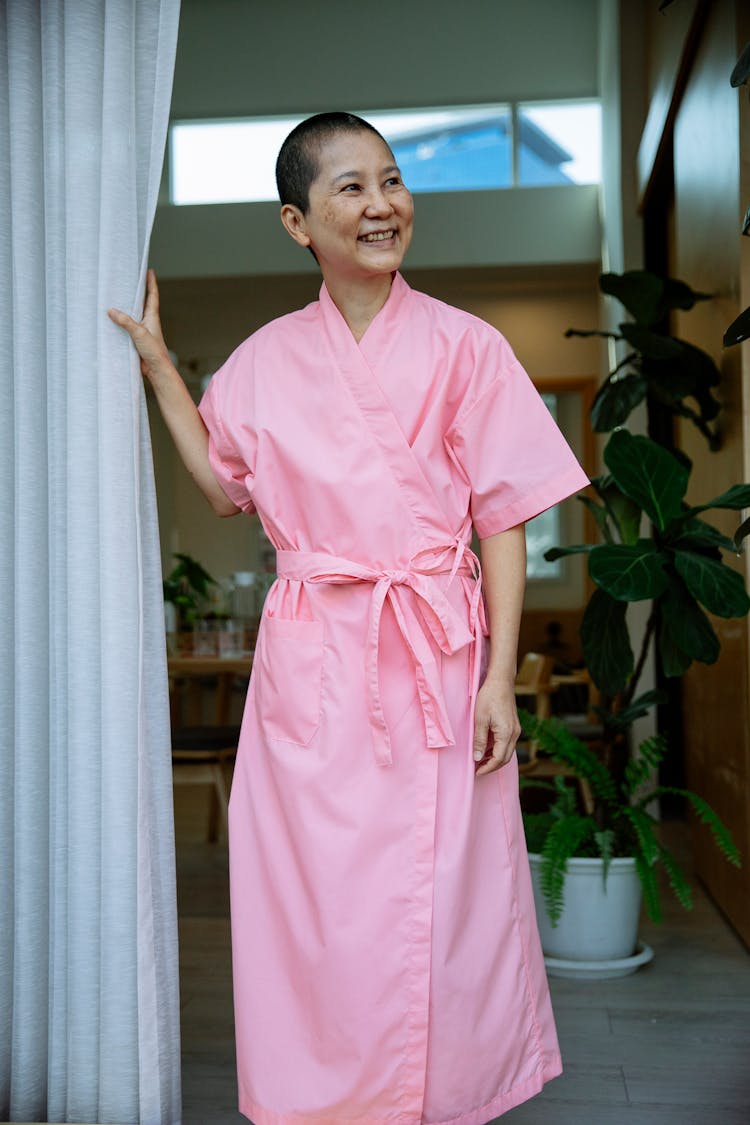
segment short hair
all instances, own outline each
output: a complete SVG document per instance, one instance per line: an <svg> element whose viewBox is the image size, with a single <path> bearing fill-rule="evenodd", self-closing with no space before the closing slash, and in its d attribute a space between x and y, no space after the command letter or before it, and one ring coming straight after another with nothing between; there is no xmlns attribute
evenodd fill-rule
<svg viewBox="0 0 750 1125"><path fill-rule="evenodd" d="M328 112L316 114L304 120L293 129L282 144L276 163L276 182L281 205L293 204L305 215L309 208L309 189L319 173L318 157L323 144L335 134L368 131L376 135L391 152L390 147L375 127L362 118L348 112Z"/></svg>

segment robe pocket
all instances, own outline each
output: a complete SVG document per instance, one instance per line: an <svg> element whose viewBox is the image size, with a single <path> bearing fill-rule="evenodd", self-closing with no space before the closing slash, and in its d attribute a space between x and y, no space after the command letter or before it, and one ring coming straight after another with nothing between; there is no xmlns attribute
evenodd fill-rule
<svg viewBox="0 0 750 1125"><path fill-rule="evenodd" d="M320 621L284 619L267 615L261 626L257 656L260 660L259 674L256 681L260 725L267 737L301 746L309 745L320 724L324 629Z"/></svg>

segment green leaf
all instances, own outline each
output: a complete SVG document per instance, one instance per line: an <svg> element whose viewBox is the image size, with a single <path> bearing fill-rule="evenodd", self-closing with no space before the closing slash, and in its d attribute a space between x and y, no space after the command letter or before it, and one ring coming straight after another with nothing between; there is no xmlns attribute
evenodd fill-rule
<svg viewBox="0 0 750 1125"><path fill-rule="evenodd" d="M734 320L724 333L723 340L724 347L729 347L742 342L750 336L750 307L748 307Z"/></svg>
<svg viewBox="0 0 750 1125"><path fill-rule="evenodd" d="M723 564L698 553L675 550L674 555L675 566L693 597L712 613L724 618L743 617L750 611L750 599L746 591L742 575Z"/></svg>
<svg viewBox="0 0 750 1125"><path fill-rule="evenodd" d="M618 340L622 338L617 333L599 330L581 330L570 328L564 332L564 338L579 337L586 338L595 337Z"/></svg>
<svg viewBox="0 0 750 1125"><path fill-rule="evenodd" d="M606 888L607 877L614 852L615 835L613 829L604 829L594 833L594 838L597 845L603 861L602 872L603 883Z"/></svg>
<svg viewBox="0 0 750 1125"><path fill-rule="evenodd" d="M665 756L668 748L666 741L663 737L657 735L642 742L633 756L626 765L625 770L624 791L628 797L632 797L639 786L648 780Z"/></svg>
<svg viewBox="0 0 750 1125"><path fill-rule="evenodd" d="M694 659L709 665L719 658L720 643L709 620L689 590L677 576L673 576L668 588L660 603L661 616L660 651L666 676L681 675ZM680 655L674 655L675 648Z"/></svg>
<svg viewBox="0 0 750 1125"><path fill-rule="evenodd" d="M594 549L594 545L583 544L581 545L573 545L566 547L558 547L550 548L543 554L546 561L551 562L566 556L589 552Z"/></svg>
<svg viewBox="0 0 750 1125"><path fill-rule="evenodd" d="M664 282L663 302L667 310L678 309L687 311L693 308L696 303L712 299L714 295L698 291L695 291L685 283L677 279L667 278Z"/></svg>
<svg viewBox="0 0 750 1125"><path fill-rule="evenodd" d="M700 519L694 518L686 521L679 535L674 541L675 546L682 549L709 550L717 550L721 549L733 551L737 550L737 542L724 535L711 525Z"/></svg>
<svg viewBox="0 0 750 1125"><path fill-rule="evenodd" d="M613 696L623 689L634 669L634 659L625 618L627 603L614 599L601 589L596 589L589 600L580 627L580 634L585 661L594 682L605 695Z"/></svg>
<svg viewBox="0 0 750 1125"><path fill-rule="evenodd" d="M750 532L750 518L747 518L740 526L735 533L733 541L735 547L739 550L741 544L744 539Z"/></svg>
<svg viewBox="0 0 750 1125"><path fill-rule="evenodd" d="M567 860L575 854L577 848L596 827L595 823L588 817L570 815L555 822L549 832L541 854L544 859L540 873L540 883L548 914L552 925L556 926L562 913L564 880L567 867Z"/></svg>
<svg viewBox="0 0 750 1125"><path fill-rule="evenodd" d="M716 812L705 800L690 790L666 786L659 786L650 794L650 799L657 798L663 795L674 795L682 797L688 801L699 820L709 828L716 845L727 860L738 868L742 866L740 853L734 842L728 829Z"/></svg>
<svg viewBox="0 0 750 1125"><path fill-rule="evenodd" d="M745 46L737 61L730 77L730 83L732 87L738 87L746 83L750 74L750 42Z"/></svg>
<svg viewBox="0 0 750 1125"><path fill-rule="evenodd" d="M598 503L585 495L577 494L576 499L584 505L593 516L602 535L607 542L614 542L609 524L609 515L604 505Z"/></svg>
<svg viewBox="0 0 750 1125"><path fill-rule="evenodd" d="M693 902L691 887L683 870L675 858L669 850L660 843L659 848L659 860L664 865L672 891L680 904L687 910L692 909Z"/></svg>
<svg viewBox="0 0 750 1125"><path fill-rule="evenodd" d="M600 276L599 285L602 292L617 299L634 318L636 322L646 325L654 323L660 319L662 314L662 298L664 290L664 281L649 271L627 271L621 274L605 273Z"/></svg>
<svg viewBox="0 0 750 1125"><path fill-rule="evenodd" d="M713 508L732 510L740 510L750 506L750 484L737 484L705 504L690 508L686 514L690 515Z"/></svg>
<svg viewBox="0 0 750 1125"><path fill-rule="evenodd" d="M619 430L613 433L604 451L604 460L616 482L624 493L644 510L660 530L664 530L669 522L681 514L683 497L686 490L690 471L665 449L647 437L631 435L627 430Z"/></svg>
<svg viewBox="0 0 750 1125"><path fill-rule="evenodd" d="M663 673L666 677L671 678L682 676L688 669L692 663L692 658L678 647L663 617L660 623L658 652Z"/></svg>
<svg viewBox="0 0 750 1125"><path fill-rule="evenodd" d="M519 719L524 732L537 741L546 754L568 766L580 777L588 781L597 801L615 810L619 804L618 792L611 773L591 747L577 739L561 721L553 718L541 719L519 707ZM573 799L572 790L567 789L564 778L556 776L555 781L561 784L561 798Z"/></svg>
<svg viewBox="0 0 750 1125"><path fill-rule="evenodd" d="M599 433L611 431L625 422L635 407L646 397L649 383L639 374L629 373L621 377L610 378L600 387L592 404L590 413L594 431Z"/></svg>
<svg viewBox="0 0 750 1125"><path fill-rule="evenodd" d="M637 601L659 597L666 587L667 579L664 569L665 558L651 539L641 539L635 545L607 544L595 547L589 555L589 573L594 582L614 598L625 601Z"/></svg>
<svg viewBox="0 0 750 1125"><path fill-rule="evenodd" d="M637 504L624 494L615 482L611 474L594 479L591 483L603 501L609 515L616 528L621 542L630 545L635 544L639 537L640 528L642 517L642 510Z"/></svg>
<svg viewBox="0 0 750 1125"><path fill-rule="evenodd" d="M626 322L618 326L621 334L626 341L648 359L657 360L675 360L681 356L680 342L673 337L653 331L641 324Z"/></svg>
<svg viewBox="0 0 750 1125"><path fill-rule="evenodd" d="M606 725L616 730L624 730L630 727L634 721L648 714L652 707L666 702L668 698L667 693L659 690L650 690L636 697L628 706L612 714L603 708L593 708Z"/></svg>

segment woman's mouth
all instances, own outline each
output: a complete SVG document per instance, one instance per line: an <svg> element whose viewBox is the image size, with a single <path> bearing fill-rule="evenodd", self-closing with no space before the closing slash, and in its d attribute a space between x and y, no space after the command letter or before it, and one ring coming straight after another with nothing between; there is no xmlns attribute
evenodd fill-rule
<svg viewBox="0 0 750 1125"><path fill-rule="evenodd" d="M390 230L373 232L360 236L358 240L367 243L376 243L387 242L393 240L396 234L395 230L391 229Z"/></svg>

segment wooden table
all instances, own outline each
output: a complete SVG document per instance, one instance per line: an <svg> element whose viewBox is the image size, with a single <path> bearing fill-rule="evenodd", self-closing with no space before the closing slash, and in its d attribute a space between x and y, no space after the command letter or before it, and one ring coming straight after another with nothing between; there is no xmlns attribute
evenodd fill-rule
<svg viewBox="0 0 750 1125"><path fill-rule="evenodd" d="M240 657L196 656L168 656L168 670L170 685L170 700L174 725L202 725L201 702L200 679L214 679L216 683L216 694L214 724L220 726L230 725L231 690L234 679L249 680L254 655L250 654ZM183 700L182 695L183 681L188 681L186 705L188 714L184 723L181 715Z"/></svg>

